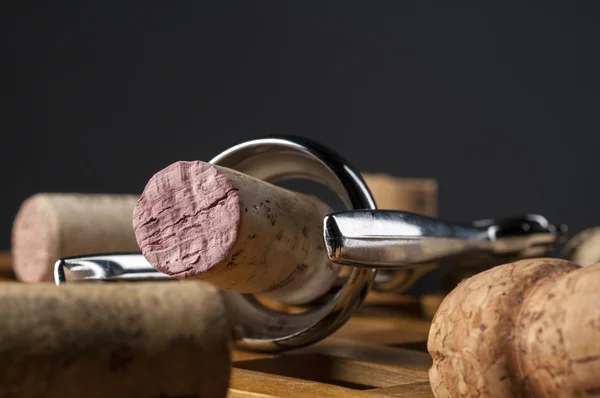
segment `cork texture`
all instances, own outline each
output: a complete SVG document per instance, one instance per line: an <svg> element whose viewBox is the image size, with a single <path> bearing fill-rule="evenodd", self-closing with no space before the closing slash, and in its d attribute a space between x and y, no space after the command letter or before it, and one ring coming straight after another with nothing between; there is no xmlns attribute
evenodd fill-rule
<svg viewBox="0 0 600 398"><path fill-rule="evenodd" d="M58 287L50 284L6 284L0 288L0 316L3 321L0 333L0 397L88 397L225 397L228 385L231 363L231 331L223 303L216 288L201 282L163 282L159 283L105 284L77 284Z"/></svg>
<svg viewBox="0 0 600 398"><path fill-rule="evenodd" d="M584 230L569 240L563 249L561 256L582 266L586 266L598 263L600 262L600 227L592 227Z"/></svg>
<svg viewBox="0 0 600 398"><path fill-rule="evenodd" d="M580 267L562 259L542 258L517 261L495 267L464 280L443 300L432 322L428 342L428 350L434 361L429 373L432 389L436 397L509 397L518 396L518 390L514 385L516 375L514 369L510 365L509 344L514 337L514 326L518 311L528 290L542 281L554 280Z"/></svg>
<svg viewBox="0 0 600 398"><path fill-rule="evenodd" d="M180 279L195 278L207 281L222 289L245 293L259 294L291 304L302 304L319 297L330 289L340 268L328 259L323 244L322 230L323 217L332 210L316 198L282 188L230 169L198 161L182 162L173 164L155 174L148 182L135 209L133 224L136 238L144 256L157 270Z"/></svg>
<svg viewBox="0 0 600 398"><path fill-rule="evenodd" d="M24 282L43 282L52 281L54 263L60 258L81 255L118 252L139 252L131 224L133 210L137 202L137 195L58 193L39 193L25 200L18 211L13 224L12 235L12 258L14 272L18 279Z"/></svg>
<svg viewBox="0 0 600 398"><path fill-rule="evenodd" d="M517 372L523 376L519 384L521 396L550 397L556 398L600 396L600 263L585 267L562 276L558 279L541 283L532 288L525 297L515 324L515 341L511 351Z"/></svg>

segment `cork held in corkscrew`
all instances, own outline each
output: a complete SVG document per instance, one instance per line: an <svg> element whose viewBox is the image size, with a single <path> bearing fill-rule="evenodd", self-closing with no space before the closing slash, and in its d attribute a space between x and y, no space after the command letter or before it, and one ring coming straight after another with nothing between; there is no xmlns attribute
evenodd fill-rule
<svg viewBox="0 0 600 398"><path fill-rule="evenodd" d="M240 346L262 351L275 351L301 347L325 338L346 322L363 301L373 285L376 268L393 273L437 262L442 259L487 256L530 256L549 251L560 238L560 231L541 216L533 215L515 219L497 219L467 224L455 224L411 212L377 209L372 194L360 174L335 152L305 138L278 136L246 141L225 151L209 162L179 161L161 170L150 178L135 208L133 226L146 265L132 267L130 261L139 261L134 257L126 257L71 259L59 262L57 266L68 269L72 281L142 279L154 276L171 280L203 280L221 288L232 318L241 330ZM347 210L334 212L317 198L275 186L276 181L299 177L306 178L325 185L338 194ZM256 300L256 295L264 295L288 304L312 303L311 311L299 313L274 312ZM321 296L330 291L341 274L343 264L349 271L333 295ZM66 282L67 272L57 272L60 283Z"/></svg>
<svg viewBox="0 0 600 398"><path fill-rule="evenodd" d="M302 304L315 299L329 290L336 279L340 266L327 259L322 241L322 218L332 210L314 197L290 191L229 169L199 161L175 163L155 174L147 184L134 211L133 222L136 239L146 259L159 271L176 278L195 278L205 280L224 290L234 290L241 293L257 293L291 304Z"/></svg>
<svg viewBox="0 0 600 398"><path fill-rule="evenodd" d="M149 181L135 208L134 229L146 266L135 255L91 256L62 259L55 264L55 281L59 284L105 280L205 280L220 288L228 308L228 314L241 332L240 346L261 351L278 351L311 344L324 338L345 323L364 299L373 281L374 269L353 269L336 295L314 310L300 314L275 312L258 301L257 294L289 303L306 303L330 289L338 274L339 266L328 259L323 246L323 216L331 212L330 208L315 198L275 186L275 181L301 176L330 187L349 209L375 209L375 203L359 173L334 152L310 140L298 137L271 137L242 142L207 162L178 162L161 171Z"/></svg>

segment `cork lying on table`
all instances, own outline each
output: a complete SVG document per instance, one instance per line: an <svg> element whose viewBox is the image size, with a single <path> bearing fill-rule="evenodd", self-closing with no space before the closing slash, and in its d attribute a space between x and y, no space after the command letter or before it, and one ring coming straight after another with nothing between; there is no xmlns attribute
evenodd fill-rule
<svg viewBox="0 0 600 398"><path fill-rule="evenodd" d="M562 257L570 261L572 261L583 266L591 265L600 262L600 227L593 227L584 230L569 240L562 251Z"/></svg>
<svg viewBox="0 0 600 398"><path fill-rule="evenodd" d="M523 397L589 397L600 396L600 264L593 264L571 272L557 279L537 284L525 297L515 325L515 342L510 349L517 373L523 375L520 392Z"/></svg>
<svg viewBox="0 0 600 398"><path fill-rule="evenodd" d="M303 304L320 296L331 288L340 268L329 260L324 249L322 233L323 217L332 210L316 198L282 188L230 169L198 161L190 162L181 161L171 165L155 174L148 182L134 211L133 225L137 241L145 257L157 270L180 279L195 278L207 281L222 289L257 294L291 304Z"/></svg>
<svg viewBox="0 0 600 398"><path fill-rule="evenodd" d="M600 264L582 267L566 260L547 258L518 261L493 268L462 281L443 301L434 318L429 334L428 349L433 359L430 375L431 386L436 397L551 397L598 396L600 392L600 315Z"/></svg>
<svg viewBox="0 0 600 398"><path fill-rule="evenodd" d="M131 226L132 212L139 198L135 195L62 193L39 193L25 200L18 212L13 225L12 240L13 269L18 279L24 282L33 282L52 281L54 263L60 258L81 255L117 252L140 252Z"/></svg>
<svg viewBox="0 0 600 398"><path fill-rule="evenodd" d="M63 398L78 397L225 397L228 386L231 364L231 345L232 333L224 306L217 289L203 282L159 282L154 283L83 284L67 285L58 287L50 284L6 284L0 290L0 317L3 323L0 332L0 397L58 397Z"/></svg>
<svg viewBox="0 0 600 398"><path fill-rule="evenodd" d="M436 179L421 178L401 178L385 173L361 173L375 200L378 208L383 209L398 210L411 212L435 218L438 214L438 204L437 197L438 187Z"/></svg>

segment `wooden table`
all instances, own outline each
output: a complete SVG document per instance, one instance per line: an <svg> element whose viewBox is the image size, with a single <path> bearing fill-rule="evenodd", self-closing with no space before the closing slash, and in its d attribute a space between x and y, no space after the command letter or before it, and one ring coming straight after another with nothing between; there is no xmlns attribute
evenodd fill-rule
<svg viewBox="0 0 600 398"><path fill-rule="evenodd" d="M426 350L426 341L431 321L421 314L421 306L415 298L401 296L383 297L373 293L366 304L336 333L315 345L280 355L274 355L235 351L229 397L407 397L418 398L433 397L428 378L428 371L432 361Z"/></svg>

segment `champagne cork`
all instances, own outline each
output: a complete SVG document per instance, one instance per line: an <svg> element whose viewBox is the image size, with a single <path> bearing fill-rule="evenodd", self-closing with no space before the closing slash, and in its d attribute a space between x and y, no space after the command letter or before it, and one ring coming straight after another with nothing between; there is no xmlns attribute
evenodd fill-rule
<svg viewBox="0 0 600 398"><path fill-rule="evenodd" d="M527 299L538 287L547 284L551 286L582 268L565 260L550 258L538 258L518 261L501 265L479 273L463 281L445 297L434 317L428 339L428 350L434 360L429 372L431 386L435 397L539 397L559 397L554 395L521 394L521 390L527 378L534 374L530 371L520 373L514 362L517 349L514 345L526 342L532 343L541 336L552 336L557 340L561 339L560 328L568 326L572 330L578 324L566 325L563 321L553 324L548 332L539 327L529 328L523 322L530 326L542 318L548 326L549 318L541 312L527 322L522 316L523 311L535 310L541 305L546 305L549 300L531 302ZM524 351L518 352L519 357L536 356L542 353L539 349L537 353ZM542 354L547 362L558 362L560 358ZM559 344L547 346L550 351L558 352ZM598 336L587 335L588 343ZM593 307L597 307L597 301L588 303ZM564 372L555 372L554 377L558 376ZM549 305L545 311L553 312ZM563 301L566 296L561 294Z"/></svg>
<svg viewBox="0 0 600 398"><path fill-rule="evenodd" d="M25 200L18 211L13 225L12 240L13 270L18 279L24 282L35 282L52 281L54 263L60 258L81 255L117 252L139 252L131 224L133 210L137 202L138 195L55 193L39 193Z"/></svg>
<svg viewBox="0 0 600 398"><path fill-rule="evenodd" d="M516 372L520 375L519 392L522 397L546 397L550 398L587 397L597 396L600 391L600 309L600 262L573 271L555 281L539 283L525 296L514 327L515 338L511 346L511 356Z"/></svg>
<svg viewBox="0 0 600 398"><path fill-rule="evenodd" d="M33 397L59 398L80 397L179 397L190 396L225 397L230 377L232 328L217 288L201 282L159 282L155 283L76 284L57 287L49 283L29 284L5 284L0 290L0 316L3 322L0 332L0 397Z"/></svg>
<svg viewBox="0 0 600 398"><path fill-rule="evenodd" d="M563 249L561 257L562 257L583 266L587 266L598 263L600 262L600 227L592 227L584 230L569 240Z"/></svg>

